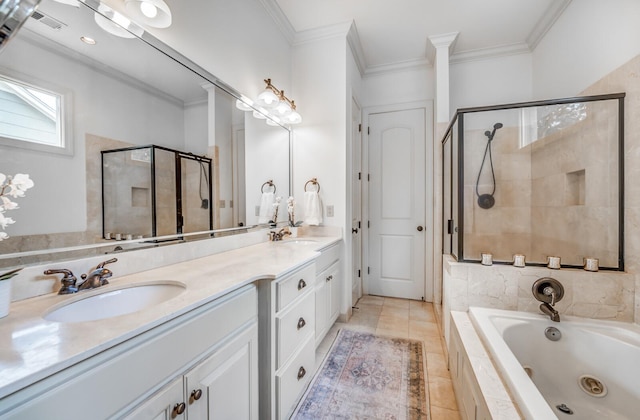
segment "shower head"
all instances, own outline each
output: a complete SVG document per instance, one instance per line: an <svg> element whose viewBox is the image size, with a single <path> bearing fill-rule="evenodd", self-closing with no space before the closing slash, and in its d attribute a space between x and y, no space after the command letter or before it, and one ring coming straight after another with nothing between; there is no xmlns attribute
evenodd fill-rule
<svg viewBox="0 0 640 420"><path fill-rule="evenodd" d="M503 127L503 124L498 122L499 123L494 124L493 129L492 131L485 131L484 135L487 136L489 141L492 141L496 131L497 130Z"/></svg>

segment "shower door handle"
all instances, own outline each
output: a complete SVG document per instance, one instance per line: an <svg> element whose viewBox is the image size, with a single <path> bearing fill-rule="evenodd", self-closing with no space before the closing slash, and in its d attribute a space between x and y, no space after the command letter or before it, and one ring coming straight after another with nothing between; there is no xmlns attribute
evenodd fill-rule
<svg viewBox="0 0 640 420"><path fill-rule="evenodd" d="M423 226L418 226L417 229L419 232L423 231L424 227L423 229Z"/></svg>

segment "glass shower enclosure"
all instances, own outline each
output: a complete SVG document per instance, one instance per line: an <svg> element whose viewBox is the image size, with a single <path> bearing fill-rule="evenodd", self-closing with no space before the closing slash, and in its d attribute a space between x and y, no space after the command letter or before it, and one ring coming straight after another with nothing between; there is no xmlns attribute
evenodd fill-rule
<svg viewBox="0 0 640 420"><path fill-rule="evenodd" d="M442 185L443 191L443 253L452 255L459 261L480 263L482 254L491 254L494 263L513 264L515 255L525 256L527 265L547 265L549 257L559 257L563 267L582 267L585 258L598 258L603 269L624 270L624 93L611 94L461 109L457 111L442 141L443 163Z"/></svg>
<svg viewBox="0 0 640 420"><path fill-rule="evenodd" d="M108 239L138 239L212 230L213 226L212 195L212 159L155 145L147 145L102 151L102 202L103 238Z"/></svg>

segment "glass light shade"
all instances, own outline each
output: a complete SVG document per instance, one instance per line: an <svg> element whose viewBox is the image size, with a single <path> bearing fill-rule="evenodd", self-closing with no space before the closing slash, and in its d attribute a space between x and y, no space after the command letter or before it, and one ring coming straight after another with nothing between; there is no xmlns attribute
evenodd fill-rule
<svg viewBox="0 0 640 420"><path fill-rule="evenodd" d="M253 111L253 116L258 119L266 119L266 115L256 110Z"/></svg>
<svg viewBox="0 0 640 420"><path fill-rule="evenodd" d="M298 124L302 122L302 118L300 114L295 110L293 110L290 114L285 117L285 122L289 124Z"/></svg>
<svg viewBox="0 0 640 420"><path fill-rule="evenodd" d="M266 89L257 97L256 103L261 106L268 108L272 108L278 104L279 99L272 90Z"/></svg>
<svg viewBox="0 0 640 420"><path fill-rule="evenodd" d="M140 9L143 14L147 17L152 19L156 17L158 13L158 11L157 7L150 2L142 2L140 5Z"/></svg>
<svg viewBox="0 0 640 420"><path fill-rule="evenodd" d="M157 28L166 28L170 26L172 22L172 15L168 5L162 0L125 0L125 6L132 19L144 25ZM155 14L152 12L155 8Z"/></svg>
<svg viewBox="0 0 640 420"><path fill-rule="evenodd" d="M278 103L274 110L277 116L285 116L291 113L292 110L290 106L287 102L283 100Z"/></svg>
<svg viewBox="0 0 640 420"><path fill-rule="evenodd" d="M251 111L253 111L253 108L247 104L247 103L240 99L237 99L236 102L236 108L246 112Z"/></svg>
<svg viewBox="0 0 640 420"><path fill-rule="evenodd" d="M135 38L135 35L126 30L130 22L120 14L115 15L113 21L96 12L94 14L94 20L97 25L102 29L107 32L113 35L123 38Z"/></svg>
<svg viewBox="0 0 640 420"><path fill-rule="evenodd" d="M280 126L279 121L280 123L280 119L279 118L275 116L271 116L271 117L266 119L266 124L270 126Z"/></svg>

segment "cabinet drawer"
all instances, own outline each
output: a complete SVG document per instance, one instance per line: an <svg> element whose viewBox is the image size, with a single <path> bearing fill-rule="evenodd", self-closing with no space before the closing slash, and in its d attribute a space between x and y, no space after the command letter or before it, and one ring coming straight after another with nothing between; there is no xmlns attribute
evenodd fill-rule
<svg viewBox="0 0 640 420"><path fill-rule="evenodd" d="M340 256L339 252L341 247L337 244L332 246L321 251L321 255L316 258L316 269L318 273L329 267L333 263L338 260Z"/></svg>
<svg viewBox="0 0 640 420"><path fill-rule="evenodd" d="M276 311L280 311L299 296L312 288L315 278L315 264L311 264L298 270L294 273L276 282L276 292L277 298Z"/></svg>
<svg viewBox="0 0 640 420"><path fill-rule="evenodd" d="M277 402L277 418L281 419L288 418L295 407L299 397L306 388L315 371L315 349L313 337L309 337L300 351L286 367L281 372L276 375Z"/></svg>
<svg viewBox="0 0 640 420"><path fill-rule="evenodd" d="M277 364L276 369L280 368L303 342L307 338L313 335L315 328L315 299L313 293L308 293L305 297L296 302L281 315L276 316L277 352Z"/></svg>

